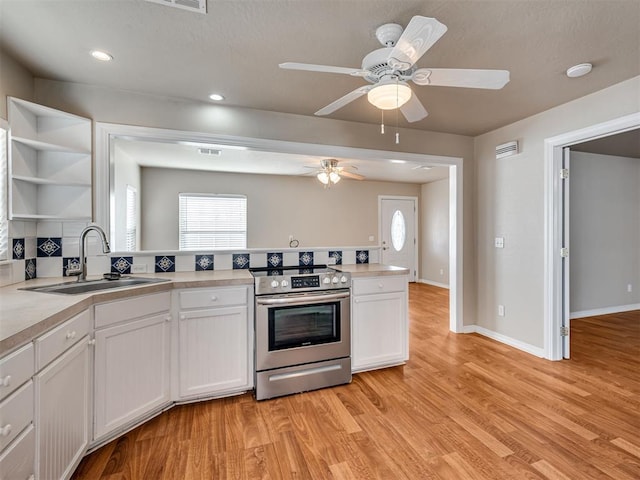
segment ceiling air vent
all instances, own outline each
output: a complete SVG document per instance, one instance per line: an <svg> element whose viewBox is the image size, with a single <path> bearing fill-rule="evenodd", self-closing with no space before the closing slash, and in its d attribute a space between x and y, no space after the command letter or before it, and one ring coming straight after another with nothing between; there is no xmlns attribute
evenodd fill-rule
<svg viewBox="0 0 640 480"><path fill-rule="evenodd" d="M207 13L206 8L206 0L145 0L151 3L155 3L177 8L193 11L200 13L205 14Z"/></svg>
<svg viewBox="0 0 640 480"><path fill-rule="evenodd" d="M515 155L519 153L518 145L518 141L513 141L500 145L496 146L496 159L504 158Z"/></svg>

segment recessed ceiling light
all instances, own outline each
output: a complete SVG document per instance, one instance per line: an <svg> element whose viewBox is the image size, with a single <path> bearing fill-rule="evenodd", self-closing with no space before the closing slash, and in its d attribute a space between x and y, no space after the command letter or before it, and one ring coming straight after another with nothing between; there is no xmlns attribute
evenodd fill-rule
<svg viewBox="0 0 640 480"><path fill-rule="evenodd" d="M567 69L566 75L571 78L575 78L583 76L591 72L592 68L592 64L588 63L583 63L581 64L575 65Z"/></svg>
<svg viewBox="0 0 640 480"><path fill-rule="evenodd" d="M113 60L113 56L110 54L106 52L98 50L92 50L91 53L92 57L98 60L107 62Z"/></svg>
<svg viewBox="0 0 640 480"><path fill-rule="evenodd" d="M214 93L209 96L210 99L216 101L220 101L224 100L224 97L222 95Z"/></svg>
<svg viewBox="0 0 640 480"><path fill-rule="evenodd" d="M404 160L401 160L393 159L389 161L392 163L399 164L401 164L408 163Z"/></svg>

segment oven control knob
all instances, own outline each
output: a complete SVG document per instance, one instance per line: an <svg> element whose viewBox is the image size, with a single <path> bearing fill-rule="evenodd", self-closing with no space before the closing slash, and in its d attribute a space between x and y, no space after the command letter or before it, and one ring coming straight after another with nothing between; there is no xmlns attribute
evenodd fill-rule
<svg viewBox="0 0 640 480"><path fill-rule="evenodd" d="M323 282L323 284L329 284L331 283L331 279L328 277L324 277Z"/></svg>
<svg viewBox="0 0 640 480"><path fill-rule="evenodd" d="M283 288L288 286L289 284L290 283L286 280L282 280L281 285Z"/></svg>
<svg viewBox="0 0 640 480"><path fill-rule="evenodd" d="M334 284L338 284L339 282L339 278L337 277L333 277L332 279L332 283Z"/></svg>
<svg viewBox="0 0 640 480"><path fill-rule="evenodd" d="M279 286L279 282L277 280L273 280L270 285L271 285L272 288L277 288Z"/></svg>
<svg viewBox="0 0 640 480"><path fill-rule="evenodd" d="M343 283L347 283L348 280L346 276L342 276L340 279L340 282Z"/></svg>

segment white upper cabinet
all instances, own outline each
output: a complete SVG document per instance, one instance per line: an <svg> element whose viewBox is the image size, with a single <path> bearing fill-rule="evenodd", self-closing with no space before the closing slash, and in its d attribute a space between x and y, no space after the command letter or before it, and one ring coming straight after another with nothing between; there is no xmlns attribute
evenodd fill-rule
<svg viewBox="0 0 640 480"><path fill-rule="evenodd" d="M10 128L9 170L10 174L9 191L10 218L15 220L26 219L57 219L90 220L92 215L92 155L91 120L71 114L15 98L8 97L8 113Z"/></svg>

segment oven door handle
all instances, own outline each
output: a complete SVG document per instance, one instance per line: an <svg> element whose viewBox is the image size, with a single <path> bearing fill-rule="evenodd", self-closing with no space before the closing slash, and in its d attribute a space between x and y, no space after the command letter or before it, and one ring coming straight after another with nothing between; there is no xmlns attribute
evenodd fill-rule
<svg viewBox="0 0 640 480"><path fill-rule="evenodd" d="M284 304L288 305L303 304L316 303L342 299L349 298L350 294L349 292L340 292L342 293L337 293L314 295L302 295L294 297L289 297L267 298L257 297L255 302L259 305L280 305Z"/></svg>

